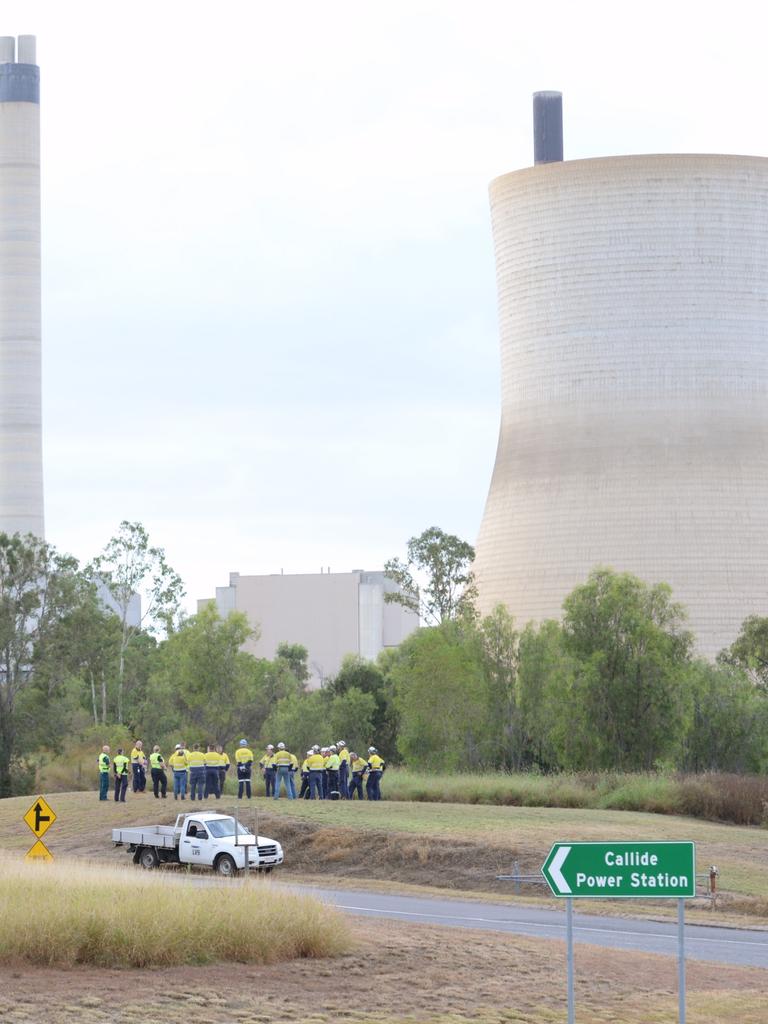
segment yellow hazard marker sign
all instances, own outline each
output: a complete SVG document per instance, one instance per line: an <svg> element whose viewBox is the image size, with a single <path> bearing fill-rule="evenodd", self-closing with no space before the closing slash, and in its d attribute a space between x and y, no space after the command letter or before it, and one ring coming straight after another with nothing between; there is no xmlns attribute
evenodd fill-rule
<svg viewBox="0 0 768 1024"><path fill-rule="evenodd" d="M25 815L23 819L38 839L42 837L56 820L56 814L42 796L37 798Z"/></svg>
<svg viewBox="0 0 768 1024"><path fill-rule="evenodd" d="M37 840L31 849L25 854L25 859L48 861L52 861L54 859L52 854L41 840Z"/></svg>

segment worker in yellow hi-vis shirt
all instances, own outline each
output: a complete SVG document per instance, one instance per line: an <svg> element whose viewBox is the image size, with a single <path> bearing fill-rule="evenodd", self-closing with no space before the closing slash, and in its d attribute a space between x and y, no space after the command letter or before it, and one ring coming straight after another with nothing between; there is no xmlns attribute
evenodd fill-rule
<svg viewBox="0 0 768 1024"><path fill-rule="evenodd" d="M384 759L379 755L376 747L369 747L368 754L368 779L366 785L366 792L368 800L381 800L380 786L381 778L386 767Z"/></svg>
<svg viewBox="0 0 768 1024"><path fill-rule="evenodd" d="M197 798L202 800L204 795L205 777L206 773L205 764L205 756L201 750L200 744L195 744L191 751L186 752L187 760L189 771L190 797L193 802Z"/></svg>
<svg viewBox="0 0 768 1024"><path fill-rule="evenodd" d="M143 745L141 740L136 740L130 755L130 760L132 768L133 774L132 788L134 793L144 792L146 788L146 757L143 750Z"/></svg>
<svg viewBox="0 0 768 1024"><path fill-rule="evenodd" d="M325 774L325 758L317 748L313 748L312 752L308 756L306 762L309 773L310 794L309 799L324 799L323 792L323 781Z"/></svg>
<svg viewBox="0 0 768 1024"><path fill-rule="evenodd" d="M340 762L339 769L339 791L342 799L349 799L349 793L350 757L350 752L344 740L339 740L336 745Z"/></svg>
<svg viewBox="0 0 768 1024"><path fill-rule="evenodd" d="M254 758L253 751L249 748L246 738L241 740L235 753L235 757L237 768L238 790L238 799L242 799L244 794L250 800L252 796L251 785L252 769Z"/></svg>
<svg viewBox="0 0 768 1024"><path fill-rule="evenodd" d="M224 793L224 788L226 777L230 767L230 759L228 755L224 750L223 745L217 745L216 750L219 755L220 759L219 773L220 779L220 792L222 796Z"/></svg>
<svg viewBox="0 0 768 1024"><path fill-rule="evenodd" d="M123 748L118 748L115 756L113 760L113 766L115 782L114 798L115 802L125 802L128 783L128 776L129 766L131 763L129 758L125 756Z"/></svg>
<svg viewBox="0 0 768 1024"><path fill-rule="evenodd" d="M169 765L173 772L173 784L174 800L185 799L187 787L187 771L188 767L187 754L182 744L176 744L174 752L169 758Z"/></svg>
<svg viewBox="0 0 768 1024"><path fill-rule="evenodd" d="M155 798L160 798L158 790L161 789L162 799L166 799L167 789L167 777L165 771L165 761L160 751L160 747L155 745L149 758L153 787L153 791Z"/></svg>
<svg viewBox="0 0 768 1024"><path fill-rule="evenodd" d="M294 798L290 785L290 779L292 764L292 755L286 750L284 742L278 743L276 752L274 756L274 764L276 769L276 773L274 799L279 799L281 786L285 786L286 794L289 799Z"/></svg>
<svg viewBox="0 0 768 1024"><path fill-rule="evenodd" d="M218 800L220 797L220 776L221 758L214 745L209 744L205 758L205 788L204 795L206 799L213 794Z"/></svg>
<svg viewBox="0 0 768 1024"><path fill-rule="evenodd" d="M111 765L110 748L108 745L104 745L101 752L98 757L99 775L100 788L99 791L99 797L100 801L107 801L109 789L109 774Z"/></svg>

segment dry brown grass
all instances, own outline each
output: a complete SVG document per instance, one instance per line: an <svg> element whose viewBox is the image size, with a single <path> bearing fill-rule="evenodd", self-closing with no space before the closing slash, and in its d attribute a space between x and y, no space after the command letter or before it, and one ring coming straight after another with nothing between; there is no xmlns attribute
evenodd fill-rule
<svg viewBox="0 0 768 1024"><path fill-rule="evenodd" d="M136 971L23 969L4 973L0 1005L2 1024L98 1024L135 1019L172 1024L276 1024L297 1021L307 1024L337 1024L338 1020L366 1024L462 1024L469 1021L488 1024L542 1024L565 1021L565 961L563 943L498 934L466 933L456 929L357 919L352 925L353 950L332 961L299 961L268 966L232 965ZM658 956L607 951L587 946L576 947L577 1021L621 1024L672 1024L676 1019L676 960ZM688 963L689 1019L697 1024L765 1024L767 971Z"/></svg>
<svg viewBox="0 0 768 1024"><path fill-rule="evenodd" d="M304 957L336 956L348 948L347 921L312 898L271 889L268 883L257 887L233 882L203 887L193 886L189 877L98 866L86 866L64 860L51 864L17 862L4 856L0 862L0 964L30 963L43 966L86 964L102 967L139 967L220 962L267 963Z"/></svg>

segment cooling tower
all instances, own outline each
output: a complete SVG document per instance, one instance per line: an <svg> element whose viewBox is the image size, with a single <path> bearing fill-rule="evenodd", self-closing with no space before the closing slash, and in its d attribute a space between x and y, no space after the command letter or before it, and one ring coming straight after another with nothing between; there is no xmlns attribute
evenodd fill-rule
<svg viewBox="0 0 768 1024"><path fill-rule="evenodd" d="M36 64L34 36L19 36L17 51L14 37L0 37L0 532L30 532L40 537L44 536L41 421L40 175L39 102L39 69Z"/></svg>
<svg viewBox="0 0 768 1024"><path fill-rule="evenodd" d="M734 640L746 615L768 613L768 159L711 155L650 155L567 161L549 159L492 181L490 193L498 288L502 379L502 413L496 461L477 546L476 571L481 611L504 602L520 624L560 616L563 598L599 564L634 573L650 583L665 581L687 607L700 652L711 656Z"/></svg>

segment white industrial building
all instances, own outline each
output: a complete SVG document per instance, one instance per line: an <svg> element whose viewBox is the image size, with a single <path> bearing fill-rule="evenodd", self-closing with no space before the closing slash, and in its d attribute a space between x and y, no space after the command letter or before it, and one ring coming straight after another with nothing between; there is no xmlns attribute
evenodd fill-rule
<svg viewBox="0 0 768 1024"><path fill-rule="evenodd" d="M715 155L644 155L563 161L559 94L539 94L538 118L535 105L536 165L498 178L490 186L499 303L502 405L497 457L478 541L475 569L482 612L503 601L520 624L560 617L563 598L599 564L636 574L650 583L666 581L686 608L702 654L713 655L734 640L746 615L768 613L768 158Z"/></svg>
<svg viewBox="0 0 768 1024"><path fill-rule="evenodd" d="M396 647L419 626L419 617L399 604L385 602L384 593L397 591L398 586L380 571L369 572L356 570L345 573L250 575L231 573L229 585L216 588L215 602L222 618L234 610L244 612L251 626L258 630L258 637L246 643L246 649L258 657L273 659L279 643L300 643L309 651L310 686L321 686L325 680L337 673L345 656L351 654L373 661L384 648ZM208 603L209 599L198 602L198 610Z"/></svg>

